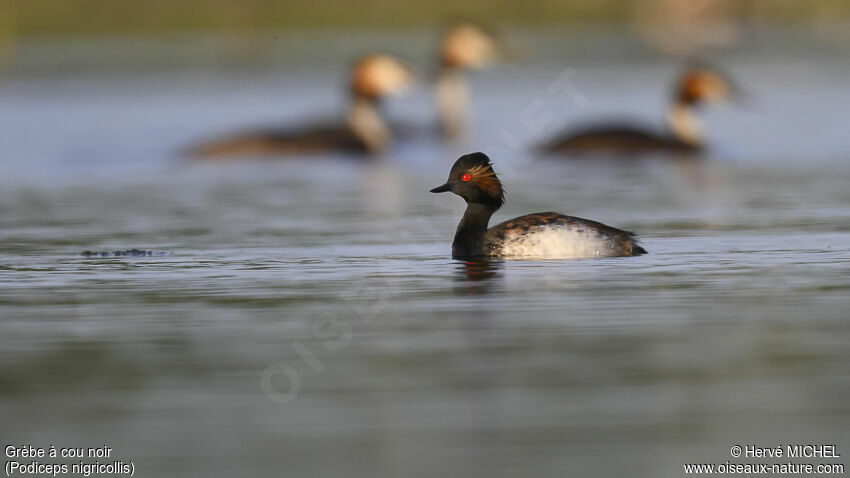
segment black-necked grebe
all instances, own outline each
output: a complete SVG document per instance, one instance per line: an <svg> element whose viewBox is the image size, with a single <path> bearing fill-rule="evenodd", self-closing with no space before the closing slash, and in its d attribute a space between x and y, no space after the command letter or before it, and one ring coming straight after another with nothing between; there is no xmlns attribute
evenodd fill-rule
<svg viewBox="0 0 850 478"><path fill-rule="evenodd" d="M501 59L508 59L516 56L515 49L497 36L479 25L469 22L459 22L448 28L441 38L439 45L439 70L436 81L435 95L441 130L444 136L450 139L461 139L466 132L470 107L469 90L467 83L468 71L482 69Z"/></svg>
<svg viewBox="0 0 850 478"><path fill-rule="evenodd" d="M436 193L450 191L462 197L467 203L467 208L457 228L452 247L452 255L454 259L494 258L550 258L554 259L632 256L647 253L637 242L635 234L589 220L550 212L536 213L518 217L489 228L488 223L492 214L500 208L504 201L504 190L487 156L480 152L463 155L453 165L447 183L430 191Z"/></svg>
<svg viewBox="0 0 850 478"><path fill-rule="evenodd" d="M668 131L656 131L637 125L627 123L609 124L581 128L554 139L544 146L545 150L555 153L604 153L630 156L656 152L698 152L705 147L700 123L695 114L697 107L705 103L728 99L736 92L733 83L720 73L705 67L695 67L687 70L682 74L675 88L673 98L667 114Z"/></svg>
<svg viewBox="0 0 850 478"><path fill-rule="evenodd" d="M353 67L350 75L351 101L345 122L338 124L316 125L290 130L270 129L246 132L207 142L191 148L190 155L205 158L218 158L251 155L274 155L302 153L335 152L376 154L385 151L391 143L391 134L378 109L378 102L382 97L403 91L413 82L414 76L410 68L395 58L379 53L358 58Z"/></svg>

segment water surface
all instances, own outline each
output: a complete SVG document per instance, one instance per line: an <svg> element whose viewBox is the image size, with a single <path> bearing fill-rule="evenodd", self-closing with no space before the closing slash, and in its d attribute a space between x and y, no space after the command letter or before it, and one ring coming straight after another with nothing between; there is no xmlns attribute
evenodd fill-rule
<svg viewBox="0 0 850 478"><path fill-rule="evenodd" d="M112 447L147 476L435 476L446 469L477 476L551 475L575 469L583 476L679 476L683 462L725 462L732 444L834 443L850 454L847 366L850 362L850 148L846 141L847 67L832 61L801 62L742 59L729 62L743 84L759 85L753 107L707 111L706 120L715 149L701 161L581 162L542 161L521 149L564 122L622 111L657 119L673 64L661 62L619 66L569 62L532 69L510 67L476 78L476 139L459 146L442 146L427 137L405 143L381 161L360 162L339 156L292 162L197 164L175 157L176 149L199 138L246 124L289 123L340 110L336 71L221 76L192 73L10 81L0 88L0 409L4 440L21 444ZM488 151L508 188L508 201L494 222L533 211L559 211L638 231L649 255L633 258L467 264L449 259L451 237L464 205L458 197L426 193L443 182L456 155L472 150ZM389 104L392 116L427 127L433 117L426 92ZM85 258L80 252L134 249L168 252L156 257ZM569 68L581 98L548 89ZM528 117L542 122L542 129L529 127Z"/></svg>

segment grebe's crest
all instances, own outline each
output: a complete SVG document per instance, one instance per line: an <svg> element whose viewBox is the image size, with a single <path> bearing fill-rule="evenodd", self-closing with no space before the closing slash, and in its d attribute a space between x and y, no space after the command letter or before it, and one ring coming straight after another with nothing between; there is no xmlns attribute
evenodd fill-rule
<svg viewBox="0 0 850 478"><path fill-rule="evenodd" d="M400 93L409 87L415 81L415 76L411 68L391 56L382 54L370 54L357 59L352 69L351 80L352 91L357 95L370 98L378 98L385 95Z"/></svg>
<svg viewBox="0 0 850 478"><path fill-rule="evenodd" d="M677 96L679 101L686 104L695 105L707 101L721 101L729 99L733 93L734 87L730 79L725 75L720 73L716 70L705 66L696 66L688 69L681 75L677 90Z"/></svg>
<svg viewBox="0 0 850 478"><path fill-rule="evenodd" d="M469 203L477 203L489 205L498 209L504 202L504 189L492 166L489 157L483 153L477 152L461 156L455 163L451 169L447 183L442 186L433 189L432 192L439 192L450 191L462 197Z"/></svg>
<svg viewBox="0 0 850 478"><path fill-rule="evenodd" d="M461 22L450 27L444 35L440 48L440 60L446 67L478 69L484 68L498 59L500 55L500 47L494 36L487 32L482 27L470 22Z"/></svg>

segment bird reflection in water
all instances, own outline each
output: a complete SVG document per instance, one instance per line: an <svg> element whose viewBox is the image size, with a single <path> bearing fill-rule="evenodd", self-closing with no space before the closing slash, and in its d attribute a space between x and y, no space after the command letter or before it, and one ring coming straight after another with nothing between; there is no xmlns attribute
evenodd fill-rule
<svg viewBox="0 0 850 478"><path fill-rule="evenodd" d="M494 288L502 283L503 275L504 261L486 260L478 260L474 261L465 261L456 263L456 280L458 285L455 289L457 293L465 295L478 294L483 294L491 292Z"/></svg>

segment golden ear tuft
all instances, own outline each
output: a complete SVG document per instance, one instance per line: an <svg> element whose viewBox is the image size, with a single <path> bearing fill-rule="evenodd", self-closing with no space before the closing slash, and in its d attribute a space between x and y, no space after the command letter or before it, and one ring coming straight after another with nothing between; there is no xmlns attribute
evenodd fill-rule
<svg viewBox="0 0 850 478"><path fill-rule="evenodd" d="M482 164L473 167L468 170L468 174L470 175L470 182L487 193L487 194L501 202L504 195L501 183L491 166Z"/></svg>

